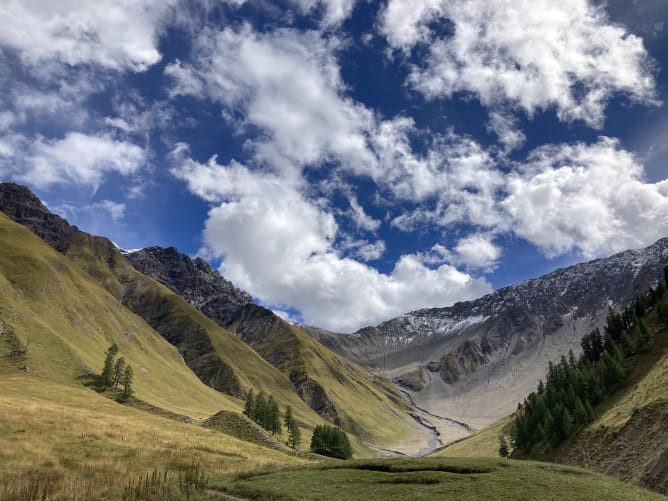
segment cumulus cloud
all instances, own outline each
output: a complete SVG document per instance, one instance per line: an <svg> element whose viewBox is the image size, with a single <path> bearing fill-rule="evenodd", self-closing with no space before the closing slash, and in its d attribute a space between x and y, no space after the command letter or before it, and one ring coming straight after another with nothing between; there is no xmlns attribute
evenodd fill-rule
<svg viewBox="0 0 668 501"><path fill-rule="evenodd" d="M391 46L408 51L419 42L428 42L432 36L429 27L429 23L441 16L443 12L443 0L414 0L410 2L406 2L399 0L390 0L385 8L380 13L380 30L387 38Z"/></svg>
<svg viewBox="0 0 668 501"><path fill-rule="evenodd" d="M172 96L184 94L210 99L242 114L246 121L263 131L262 138L253 141L257 159L284 170L290 170L307 165L319 165L328 160L345 163L351 169L366 169L366 165L374 163L374 159L367 146L365 134L373 125L373 114L343 95L344 86L330 41L323 39L318 32L300 32L288 29L259 34L247 25L238 29L228 28L221 31L205 30L197 40L193 64L174 62L164 72L173 79Z"/></svg>
<svg viewBox="0 0 668 501"><path fill-rule="evenodd" d="M490 291L489 283L481 279L475 279L447 264L432 268L425 266L417 256L407 255L400 258L391 273L384 274L356 260L342 256L335 250L339 229L334 217L304 195L299 185L290 184L273 173L252 171L246 166L233 162L228 165L219 165L214 157L205 165L188 158L186 147L181 146L174 153L174 174L188 183L190 190L212 203L204 231L204 240L211 254L225 258L220 272L267 304L289 305L299 309L305 322L332 329L349 331L370 323L375 323L414 308L449 304L457 300L473 298Z"/></svg>
<svg viewBox="0 0 668 501"><path fill-rule="evenodd" d="M534 151L524 165L508 178L508 196L501 204L511 218L514 233L537 245L550 257L576 249L586 257L594 257L628 248L643 247L668 234L668 179L654 184L643 181L643 169L631 154L621 148L615 139L602 138L591 146L582 143L544 146Z"/></svg>
<svg viewBox="0 0 668 501"><path fill-rule="evenodd" d="M157 2L146 0L119 3L113 0L101 0L94 2L83 0L57 1L24 0L9 0L0 11L0 45L17 51L22 61L27 65L35 66L52 59L68 65L95 64L109 69L142 71L161 60L157 39L163 23L177 0L168 0Z"/></svg>
<svg viewBox="0 0 668 501"><path fill-rule="evenodd" d="M585 0L524 0L517 2L502 0L475 0L464 2L449 0L420 0L409 5L401 0L390 0L380 19L381 30L392 47L407 51L419 43L428 43L428 56L425 62L414 65L409 78L411 85L430 99L452 96L456 92L472 93L484 106L493 107L507 104L522 110L531 116L537 111L553 108L562 121L581 120L592 126L599 127L603 124L605 105L618 92L634 101L648 103L655 102L655 91L650 59L641 39L609 21L603 6L596 6ZM443 37L433 33L429 25L436 20L451 23L451 34Z"/></svg>
<svg viewBox="0 0 668 501"><path fill-rule="evenodd" d="M125 141L115 139L106 134L88 135L76 132L71 132L61 139L47 139L39 136L33 140L20 135L16 135L5 138L8 154L0 159L0 173L39 188L45 188L60 184L69 184L89 187L96 189L104 178L111 173L126 175L135 173L146 164L146 153L141 147Z"/></svg>
<svg viewBox="0 0 668 501"><path fill-rule="evenodd" d="M493 243L493 237L489 235L473 234L459 240L454 249L457 255L456 262L474 268L488 268L495 265L501 254L501 249Z"/></svg>

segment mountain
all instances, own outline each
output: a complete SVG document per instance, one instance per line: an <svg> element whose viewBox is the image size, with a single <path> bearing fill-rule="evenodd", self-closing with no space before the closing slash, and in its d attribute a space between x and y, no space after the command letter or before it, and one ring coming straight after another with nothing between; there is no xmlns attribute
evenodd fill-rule
<svg viewBox="0 0 668 501"><path fill-rule="evenodd" d="M547 369L548 364L571 350L578 354L582 335L604 323L609 307L620 308L658 282L668 261L668 237L642 250L631 250L563 269L498 290L477 300L458 303L450 307L418 310L384 322L377 326L364 328L348 336L302 325L302 329L333 350L351 360L377 368L400 384L417 405L451 421L435 418L434 424L447 425L442 433L453 440L469 433L469 429L451 426L454 420L476 430L512 412L520 401L534 388Z"/></svg>
<svg viewBox="0 0 668 501"><path fill-rule="evenodd" d="M120 307L115 297L77 266L43 242L27 229L0 213L0 354L0 367L17 369L30 375L62 383L85 381L89 375L101 371L106 351L110 344L117 343L121 354L136 370L135 390L138 397L156 407L201 420L221 408L241 410L241 403L204 385L187 366L180 354L143 320L126 308Z"/></svg>
<svg viewBox="0 0 668 501"><path fill-rule="evenodd" d="M126 308L139 317L163 338L177 348L187 367L206 385L220 392L243 398L250 388L271 394L284 405L290 404L300 422L313 426L323 421L295 393L289 380L238 338L209 319L179 296L154 280L137 271L109 239L90 235L69 224L63 219L51 213L29 189L9 183L0 184L0 210L19 223L24 225L67 258L110 294L116 308ZM237 399L239 407L243 403Z"/></svg>
<svg viewBox="0 0 668 501"><path fill-rule="evenodd" d="M415 411L404 402L396 388L389 382L342 358L267 309L254 303L250 295L238 289L200 258L193 259L173 248L151 247L123 253L136 269L165 285L222 327L234 334L287 377L295 390L305 403L322 417L360 437L373 441L378 422L384 422L383 434L387 436L402 436L406 445L410 444L406 431L419 435L426 430L405 413ZM356 411L363 408L364 413Z"/></svg>
<svg viewBox="0 0 668 501"><path fill-rule="evenodd" d="M291 405L296 419L311 429L325 418L353 433L366 444L387 447L402 442L405 451L412 452L426 448L431 431L418 423L410 413L413 409L401 400L391 384L353 365L290 326L272 313L252 303L250 296L238 290L201 260L192 260L173 249L154 249L123 254L110 240L85 233L50 212L29 189L10 183L0 184L0 209L17 222L26 226L77 265L112 295L116 303L135 313L177 349L190 369L207 385L219 391L243 399L251 388L273 395L282 406ZM156 278L149 277L134 268L128 258ZM200 311L197 306L229 328L224 328ZM246 343L245 341L265 339L263 350L257 343ZM357 453L365 452L363 446L357 442ZM277 358L274 349L285 352ZM244 336L236 335L230 330L243 332ZM171 290L157 281L164 281Z"/></svg>
<svg viewBox="0 0 668 501"><path fill-rule="evenodd" d="M530 450L514 450L512 456L586 467L668 496L668 323L665 312L668 308L668 293L657 305L647 310L641 318L649 334L648 348L638 350L622 343L621 351L625 378L601 394L601 401L593 407L591 422L578 424L567 438L558 444L534 443ZM433 456L462 457L499 457L499 436L512 437L513 422L522 411L517 411L472 435L434 452ZM544 374L543 381L548 381L548 375ZM632 326L630 336L635 332Z"/></svg>

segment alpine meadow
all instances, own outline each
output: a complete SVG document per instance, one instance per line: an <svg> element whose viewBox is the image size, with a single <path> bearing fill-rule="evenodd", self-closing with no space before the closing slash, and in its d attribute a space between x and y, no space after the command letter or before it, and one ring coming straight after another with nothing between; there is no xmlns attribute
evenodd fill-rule
<svg viewBox="0 0 668 501"><path fill-rule="evenodd" d="M0 396L0 501L337 500L660 500L668 497L668 6L665 0L261 0L112 0L55 2L0 0Z"/></svg>

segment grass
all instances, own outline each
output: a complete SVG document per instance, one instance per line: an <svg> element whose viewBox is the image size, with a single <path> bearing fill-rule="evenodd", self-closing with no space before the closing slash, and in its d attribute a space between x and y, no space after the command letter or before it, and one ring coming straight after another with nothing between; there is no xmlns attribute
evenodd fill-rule
<svg viewBox="0 0 668 501"><path fill-rule="evenodd" d="M304 464L305 459L242 441L210 429L178 422L118 404L90 390L54 382L33 374L5 374L0 385L0 499L18 499L21 492L33 493L46 492L49 499L120 499L123 489L131 483L135 484L152 472L169 472L171 489L177 484L179 474L196 465L207 475L238 474L269 465Z"/></svg>
<svg viewBox="0 0 668 501"><path fill-rule="evenodd" d="M180 337L186 352L198 352L197 360L190 361L191 368L208 383L223 391L233 390L232 393L247 392L250 388L274 395L281 406L291 405L295 417L304 427L304 438L309 441L311 430L324 421L304 403L295 392L288 378L265 360L233 334L214 323L182 298L154 280L138 272L112 245L106 238L92 236L82 233L71 237L64 254L80 266L96 281L104 286L110 294L136 312L166 338L174 335ZM221 384L221 378L229 381Z"/></svg>
<svg viewBox="0 0 668 501"><path fill-rule="evenodd" d="M269 470L265 469L258 472L217 478L214 483L221 489L233 495L255 500L321 500L328 499L396 501L417 498L423 500L460 499L483 500L520 500L525 499L578 500L660 500L661 496L601 475L577 468L543 463L495 459L428 458L403 460L362 460Z"/></svg>
<svg viewBox="0 0 668 501"><path fill-rule="evenodd" d="M512 416L508 416L493 423L470 436L446 446L431 454L431 456L438 457L499 457L499 435L510 436L510 428L512 420Z"/></svg>

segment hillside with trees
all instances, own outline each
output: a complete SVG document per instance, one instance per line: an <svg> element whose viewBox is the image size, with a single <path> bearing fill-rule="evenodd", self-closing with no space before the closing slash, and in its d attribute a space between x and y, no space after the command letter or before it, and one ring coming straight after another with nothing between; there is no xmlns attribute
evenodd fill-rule
<svg viewBox="0 0 668 501"><path fill-rule="evenodd" d="M638 298L620 313L610 311L603 333L596 328L582 339L582 354L576 359L571 353L549 368L545 383L540 382L536 391L531 393L517 411L511 427L512 457L527 457L549 459L591 467L664 493L668 492L666 461L668 454L666 424L668 420L668 389L666 384L668 373L668 295L664 284L660 284ZM501 448L506 437L500 436ZM668 282L668 266L664 272Z"/></svg>

